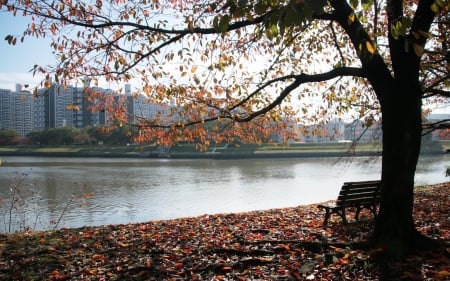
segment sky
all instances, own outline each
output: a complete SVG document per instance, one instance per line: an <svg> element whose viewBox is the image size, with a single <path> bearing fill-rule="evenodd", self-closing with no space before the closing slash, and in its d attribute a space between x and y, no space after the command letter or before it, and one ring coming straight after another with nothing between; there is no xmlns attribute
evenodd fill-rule
<svg viewBox="0 0 450 281"><path fill-rule="evenodd" d="M35 38L27 37L22 44L19 39L15 46L9 45L4 38L8 35L21 35L26 28L29 22L29 18L18 16L14 17L9 13L4 11L0 11L0 89L4 89L15 90L17 84L28 85L33 88L39 85L43 78L43 75L34 76L30 70L36 65L44 66L49 65L54 65L56 61L50 46L51 42L51 38ZM445 106L433 111L435 113L443 113L450 114L450 107L447 103Z"/></svg>
<svg viewBox="0 0 450 281"><path fill-rule="evenodd" d="M30 71L35 64L42 65L49 65L55 62L50 45L52 39L48 38L39 38L39 39L27 37L23 43L18 42L15 46L9 45L5 38L8 35L21 35L26 28L28 23L27 18L19 16L15 17L5 11L0 11L0 88L14 90L17 83L24 85L36 86L41 81L42 77L34 77Z"/></svg>

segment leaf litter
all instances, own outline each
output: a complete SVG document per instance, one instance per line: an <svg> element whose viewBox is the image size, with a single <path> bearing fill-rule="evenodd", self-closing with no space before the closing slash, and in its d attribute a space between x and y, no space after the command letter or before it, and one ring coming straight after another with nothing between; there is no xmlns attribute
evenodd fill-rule
<svg viewBox="0 0 450 281"><path fill-rule="evenodd" d="M393 261L388 264L389 273L381 272L373 257L378 250L359 247L370 236L374 221L369 213L364 213L361 220L344 226L338 218L333 218L327 227L322 226L324 215L314 204L289 208L226 214L207 215L169 220L153 221L142 223L93 227L0 235L0 280L221 280L450 280L450 246L440 250L407 257L401 261ZM414 215L417 229L432 238L450 243L450 182L429 186L416 188Z"/></svg>

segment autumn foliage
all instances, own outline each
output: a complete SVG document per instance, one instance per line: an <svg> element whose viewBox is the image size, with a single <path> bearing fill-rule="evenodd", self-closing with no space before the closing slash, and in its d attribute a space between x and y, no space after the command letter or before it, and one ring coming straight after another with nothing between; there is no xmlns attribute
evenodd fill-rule
<svg viewBox="0 0 450 281"><path fill-rule="evenodd" d="M38 37L51 36L57 63L51 67L35 66L32 72L45 74L44 86L49 86L51 81L66 85L76 80L90 81L95 85L103 80L109 83L133 83L133 95L144 95L149 103L176 104L176 109L153 118L142 118L132 124L142 130L138 140L149 140L168 145L181 141L197 142L203 148L213 142L230 142L236 138L250 142L258 142L276 132L284 142L305 133L295 125L324 123L336 116L363 120L369 125L381 119L383 135L382 199L373 239L375 245L383 246L395 257L423 248L425 239L415 228L412 216L414 197L414 175L421 147L422 121L429 105L443 103L450 95L449 0L376 1L372 0L310 0L288 1L243 0L205 1L198 0L174 1L121 0L105 1L47 1L17 0L1 2L0 8L16 15L30 17L30 23L23 35L9 35L5 39L13 45L29 36ZM106 101L107 106L99 109L106 110L121 123L128 122L127 112L121 107L112 106Z"/></svg>

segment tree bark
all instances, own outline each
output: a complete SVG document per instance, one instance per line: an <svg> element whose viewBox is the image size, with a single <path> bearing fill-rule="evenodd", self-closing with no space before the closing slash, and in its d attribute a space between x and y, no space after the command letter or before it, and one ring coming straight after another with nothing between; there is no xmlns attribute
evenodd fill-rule
<svg viewBox="0 0 450 281"><path fill-rule="evenodd" d="M377 93L380 98L382 116L383 142L382 165L382 192L380 209L372 239L376 246L382 247L388 256L397 257L436 245L416 230L413 217L414 195L414 178L420 152L422 131L422 91L419 83L420 55L415 52L414 45L424 46L426 38L412 36L412 32L408 35L395 38L390 33L389 40L393 71L394 75L388 84L387 91ZM430 8L434 0L421 0L418 5L411 29L412 31L429 30L431 22L435 15ZM388 1L389 26L393 25L402 18L404 12L401 1Z"/></svg>
<svg viewBox="0 0 450 281"><path fill-rule="evenodd" d="M409 83L400 78L394 78L390 86L390 93L385 97L386 102L382 107L383 150L382 155L382 192L380 209L373 236L373 241L376 246L383 248L389 256L401 256L417 249L417 243L418 233L415 228L413 219L414 177L420 151L421 139L421 105L420 90L417 84L409 80Z"/></svg>
<svg viewBox="0 0 450 281"><path fill-rule="evenodd" d="M371 84L381 105L383 138L382 167L381 177L382 189L380 211L377 217L372 240L375 247L382 247L387 255L398 257L430 245L424 243L427 239L416 230L413 218L414 192L414 179L420 151L422 127L421 107L422 91L419 83L420 55L415 52L414 44L424 47L426 38L414 36L412 32L395 38L389 33L389 46L393 69L389 69L380 54L365 51L364 47L370 37L359 21L348 21L349 15L354 12L345 0L332 0L330 2L334 9L333 15L348 35L355 49L360 51L358 55L361 61L365 76ZM430 8L434 0L421 0L418 5L411 29L415 32L428 31L435 15ZM401 20L404 14L402 1L396 0L387 1L388 9L389 27Z"/></svg>

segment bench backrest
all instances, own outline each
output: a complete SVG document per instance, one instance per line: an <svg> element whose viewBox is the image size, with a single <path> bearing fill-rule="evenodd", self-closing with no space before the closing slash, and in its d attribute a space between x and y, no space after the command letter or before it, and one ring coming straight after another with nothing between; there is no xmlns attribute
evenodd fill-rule
<svg viewBox="0 0 450 281"><path fill-rule="evenodd" d="M377 180L372 181L352 182L346 182L342 185L336 204L339 206L347 206L358 205L371 204L378 203L380 199L381 193L380 191L381 181Z"/></svg>

